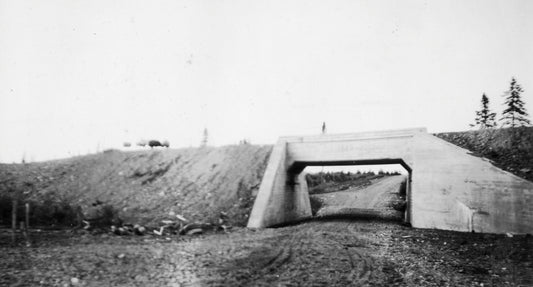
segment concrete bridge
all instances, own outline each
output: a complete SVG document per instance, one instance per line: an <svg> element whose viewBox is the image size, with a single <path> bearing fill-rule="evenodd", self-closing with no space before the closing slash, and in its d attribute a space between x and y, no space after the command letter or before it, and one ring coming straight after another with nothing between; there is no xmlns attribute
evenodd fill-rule
<svg viewBox="0 0 533 287"><path fill-rule="evenodd" d="M269 227L312 217L307 185L303 171L306 166L389 164L400 164L409 172L407 188L407 208L405 220L414 227L492 233L533 233L533 182L528 181L493 166L488 160L471 155L468 151L427 133L425 128L346 134L334 134L280 138L273 150L248 222L248 227L256 228Z"/></svg>

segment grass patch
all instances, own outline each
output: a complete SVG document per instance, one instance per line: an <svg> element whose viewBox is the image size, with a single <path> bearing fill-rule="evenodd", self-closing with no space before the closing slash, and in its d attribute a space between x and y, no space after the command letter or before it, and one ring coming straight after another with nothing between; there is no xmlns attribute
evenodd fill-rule
<svg viewBox="0 0 533 287"><path fill-rule="evenodd" d="M324 204L319 198L312 196L310 196L310 200L312 215L315 216L318 211L318 210L322 208Z"/></svg>

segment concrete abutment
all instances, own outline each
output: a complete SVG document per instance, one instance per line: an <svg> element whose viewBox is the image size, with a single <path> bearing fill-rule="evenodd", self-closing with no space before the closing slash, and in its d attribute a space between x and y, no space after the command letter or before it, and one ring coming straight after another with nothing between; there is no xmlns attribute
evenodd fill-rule
<svg viewBox="0 0 533 287"><path fill-rule="evenodd" d="M248 227L257 228L276 226L312 217L307 186L303 169L311 165L352 165L398 163L405 167L409 172L407 184L407 198L408 204L405 218L413 227L496 233L533 233L533 215L530 211L533 205L533 183L513 175L494 166L486 160L472 155L467 151L427 133L424 128L348 134L289 137L280 138L273 150L248 222Z"/></svg>

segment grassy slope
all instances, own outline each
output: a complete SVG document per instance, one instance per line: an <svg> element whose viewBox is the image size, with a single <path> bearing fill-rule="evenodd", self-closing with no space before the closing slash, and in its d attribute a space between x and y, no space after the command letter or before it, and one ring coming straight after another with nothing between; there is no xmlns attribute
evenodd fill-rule
<svg viewBox="0 0 533 287"><path fill-rule="evenodd" d="M156 224L162 219L169 218L168 214L172 211L189 219L202 222L215 222L221 211L226 212L234 225L244 225L253 203L253 192L258 189L271 150L270 146L239 145L216 148L155 150L130 152L110 151L98 154L42 163L0 165L0 195L24 194L23 199L38 202L66 203L72 206L80 206L85 215L89 215L95 207L91 206L97 201L111 205L119 211L119 216L130 223Z"/></svg>
<svg viewBox="0 0 533 287"><path fill-rule="evenodd" d="M514 130L510 129L483 130L460 132L441 133L435 135L447 141L471 151L474 155L484 157L492 161L493 164L518 176L533 181L533 127L528 127Z"/></svg>

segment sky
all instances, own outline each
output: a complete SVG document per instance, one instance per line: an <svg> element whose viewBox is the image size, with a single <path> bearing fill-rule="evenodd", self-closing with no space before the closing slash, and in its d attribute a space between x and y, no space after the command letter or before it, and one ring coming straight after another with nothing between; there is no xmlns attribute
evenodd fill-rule
<svg viewBox="0 0 533 287"><path fill-rule="evenodd" d="M492 109L499 113L503 110L503 95L513 76L524 89L522 96L529 114L533 111L533 1L431 1L339 0L327 1L305 0L274 1L270 0L195 1L22 0L0 0L0 162L38 161L86 154L110 148L120 148L124 142L136 142L142 139L168 140L172 147L199 146L205 127L209 135L209 144L215 146L235 144L244 138L254 144L274 144L279 136L320 134L322 122L326 122L328 134L421 127L426 127L430 133L468 130L480 105L481 95L486 92Z"/></svg>

